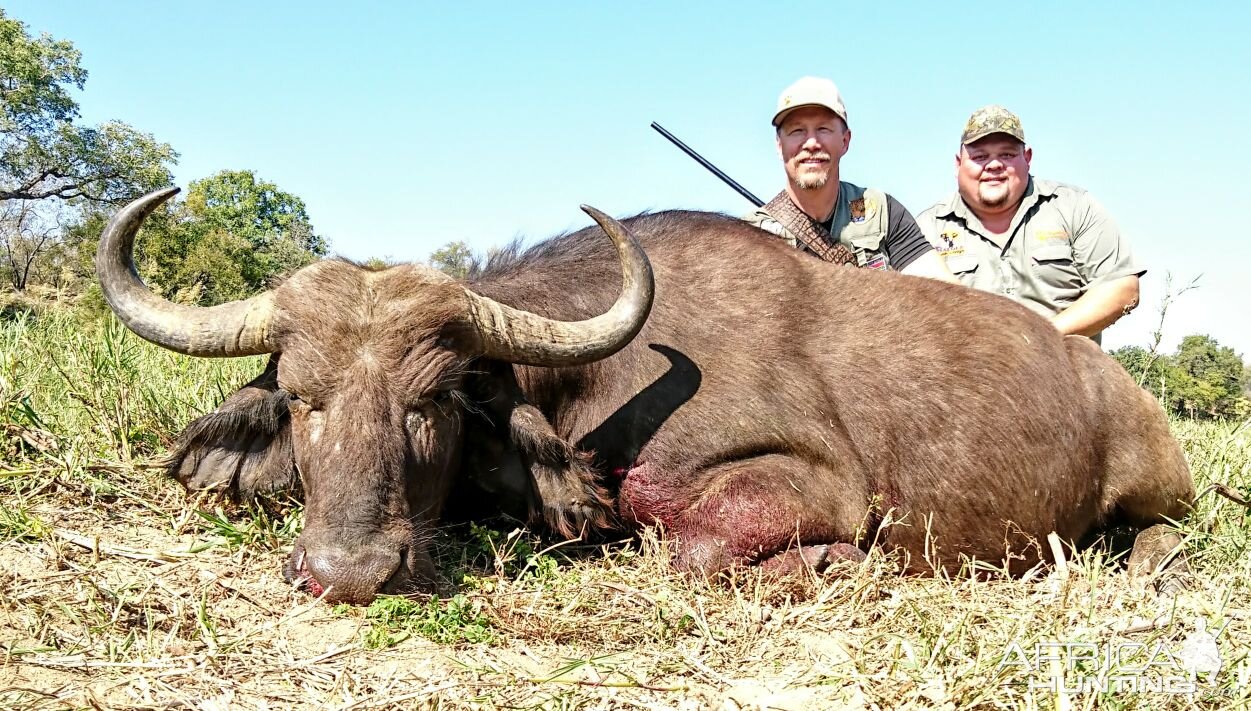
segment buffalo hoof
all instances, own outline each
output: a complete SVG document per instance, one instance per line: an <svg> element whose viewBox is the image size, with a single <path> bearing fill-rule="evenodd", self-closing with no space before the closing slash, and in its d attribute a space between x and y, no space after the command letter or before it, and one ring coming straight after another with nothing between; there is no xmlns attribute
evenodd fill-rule
<svg viewBox="0 0 1251 711"><path fill-rule="evenodd" d="M1151 587L1158 595L1171 597L1192 587L1193 575L1183 549L1183 539L1177 532L1166 525L1161 524L1147 528L1137 535L1127 565L1129 575L1140 585L1149 581Z"/></svg>
<svg viewBox="0 0 1251 711"><path fill-rule="evenodd" d="M760 564L762 568L770 572L781 574L794 574L809 570L819 573L839 562L848 561L855 563L863 562L868 557L865 552L854 546L843 543L816 545L805 545L790 549L763 560Z"/></svg>
<svg viewBox="0 0 1251 711"><path fill-rule="evenodd" d="M534 476L542 506L542 514L545 524L552 530L568 538L584 535L588 532L612 528L614 524L612 497L597 482L595 472L581 462L573 461L566 469L534 464Z"/></svg>
<svg viewBox="0 0 1251 711"><path fill-rule="evenodd" d="M767 573L782 576L793 575L808 571L822 573L836 563L846 561L861 563L867 558L867 553L854 546L843 543L803 545L753 560L732 554L724 541L707 538L698 538L681 542L673 562L676 568L708 577L714 576L735 567L748 565L754 562Z"/></svg>

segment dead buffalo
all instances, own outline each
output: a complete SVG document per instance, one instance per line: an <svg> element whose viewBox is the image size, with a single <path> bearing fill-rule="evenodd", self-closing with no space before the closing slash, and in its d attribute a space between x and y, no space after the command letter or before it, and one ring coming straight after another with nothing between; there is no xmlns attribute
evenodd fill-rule
<svg viewBox="0 0 1251 711"><path fill-rule="evenodd" d="M174 190L144 196L118 213L103 235L96 266L109 303L130 329L161 346L197 356L279 353L275 367L183 432L172 469L189 487L228 485L243 491L286 486L298 471L306 502L306 524L287 569L329 599L367 603L378 593L430 588L438 580L425 544L464 463L486 460L518 498L528 496L558 528L604 523L663 524L682 567L709 573L748 562L783 569L861 555L872 544L903 552L907 570L955 569L975 559L1019 573L1040 561L1049 531L1075 542L1113 523L1141 528L1183 516L1195 494L1186 464L1157 403L1089 339L1061 336L1048 322L1009 300L938 281L832 266L811 258L743 222L722 215L674 211L618 221L588 209L600 225L552 239L523 252L505 252L461 284L424 266L406 265L375 271L340 260L316 263L253 299L210 308L178 307L150 293L134 273L130 252L141 221Z"/></svg>

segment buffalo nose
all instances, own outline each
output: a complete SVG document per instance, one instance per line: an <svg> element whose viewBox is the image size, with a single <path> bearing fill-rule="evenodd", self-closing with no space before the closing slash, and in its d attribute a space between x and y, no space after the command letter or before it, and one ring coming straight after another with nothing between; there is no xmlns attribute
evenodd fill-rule
<svg viewBox="0 0 1251 711"><path fill-rule="evenodd" d="M401 558L399 553L373 547L351 551L339 549L307 550L305 562L309 574L326 593L324 598L327 602L338 603L342 602L363 605L371 602L400 568Z"/></svg>

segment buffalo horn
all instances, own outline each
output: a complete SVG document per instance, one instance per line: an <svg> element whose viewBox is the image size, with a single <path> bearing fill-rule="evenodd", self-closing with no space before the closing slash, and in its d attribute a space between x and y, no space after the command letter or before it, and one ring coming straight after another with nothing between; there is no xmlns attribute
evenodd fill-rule
<svg viewBox="0 0 1251 711"><path fill-rule="evenodd" d="M166 188L136 199L120 210L110 221L102 235L96 257L96 270L107 302L121 321L142 338L171 350L192 356L213 357L232 357L274 352L277 347L271 342L270 327L274 312L273 293L265 292L245 300L208 307L187 306L168 301L151 292L139 278L133 263L133 249L135 237L144 219L160 205L178 192L178 188Z"/></svg>
<svg viewBox="0 0 1251 711"><path fill-rule="evenodd" d="M651 266L641 246L622 224L596 209L583 204L582 209L596 221L615 245L621 262L623 279L622 292L607 312L589 319L573 322L555 320L513 308L467 290L471 317L477 329L484 354L490 358L513 363L550 367L579 365L608 357L628 344L643 326L649 314L654 294L654 281Z"/></svg>

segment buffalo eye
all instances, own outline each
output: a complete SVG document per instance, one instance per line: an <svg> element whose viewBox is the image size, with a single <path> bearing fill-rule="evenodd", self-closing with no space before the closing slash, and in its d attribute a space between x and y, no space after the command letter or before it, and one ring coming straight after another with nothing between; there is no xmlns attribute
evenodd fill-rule
<svg viewBox="0 0 1251 711"><path fill-rule="evenodd" d="M410 431L415 431L421 429L428 419L427 415L421 409L415 409L408 412L405 419L405 424Z"/></svg>
<svg viewBox="0 0 1251 711"><path fill-rule="evenodd" d="M320 408L305 400L293 393L289 393L288 408L293 414L306 415L320 410Z"/></svg>
<svg viewBox="0 0 1251 711"><path fill-rule="evenodd" d="M455 395L454 391L446 390L431 393L409 408L406 418L406 425L411 429L415 430L430 421L440 416L447 416L451 414Z"/></svg>

